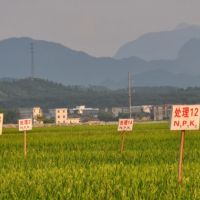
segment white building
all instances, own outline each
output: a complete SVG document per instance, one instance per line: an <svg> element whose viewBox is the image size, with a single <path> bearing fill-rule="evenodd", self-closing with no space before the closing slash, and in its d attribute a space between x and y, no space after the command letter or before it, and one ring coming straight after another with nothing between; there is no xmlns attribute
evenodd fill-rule
<svg viewBox="0 0 200 200"><path fill-rule="evenodd" d="M78 110L78 114L82 114L83 113L83 109L85 109L85 105L79 105L81 106L76 106L76 108L69 109L71 115L72 114L74 113L74 110Z"/></svg>
<svg viewBox="0 0 200 200"><path fill-rule="evenodd" d="M67 123L73 124L74 123L80 123L80 118L68 118L67 121Z"/></svg>
<svg viewBox="0 0 200 200"><path fill-rule="evenodd" d="M54 119L55 117L55 123L58 124L63 123L67 123L67 108L58 108L54 109L47 109L49 110L49 114L47 114L46 118L50 118L49 119L53 117Z"/></svg>
<svg viewBox="0 0 200 200"><path fill-rule="evenodd" d="M152 105L142 105L143 112L150 113L152 108Z"/></svg>
<svg viewBox="0 0 200 200"><path fill-rule="evenodd" d="M93 115L96 119L98 117L99 109L100 108L86 108L82 110L82 115L85 115L83 116L88 115Z"/></svg>
<svg viewBox="0 0 200 200"><path fill-rule="evenodd" d="M71 115L72 114L73 114L75 110L78 110L78 113L76 114L87 115L93 115L97 117L99 110L99 108L85 108L85 105L79 105L81 106L76 106L76 108L69 109Z"/></svg>
<svg viewBox="0 0 200 200"><path fill-rule="evenodd" d="M122 108L120 107L112 107L111 111L112 111L114 117L120 116L119 115L119 113L122 113Z"/></svg>
<svg viewBox="0 0 200 200"><path fill-rule="evenodd" d="M112 107L112 112L114 117L120 116L119 115L119 113L123 113L128 114L130 113L130 108L128 107ZM132 115L134 113L141 113L142 111L142 106L131 106L131 111Z"/></svg>
<svg viewBox="0 0 200 200"><path fill-rule="evenodd" d="M21 119L26 119L30 118L32 119L32 123L35 124L43 124L43 122L42 121L38 121L37 118L37 116L42 116L43 114L42 109L39 108L41 107L34 107L30 108L18 108L19 114Z"/></svg>

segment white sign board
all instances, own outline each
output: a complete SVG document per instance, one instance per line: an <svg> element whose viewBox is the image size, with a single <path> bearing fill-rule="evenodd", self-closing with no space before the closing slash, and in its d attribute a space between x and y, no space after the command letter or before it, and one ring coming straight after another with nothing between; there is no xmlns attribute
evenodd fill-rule
<svg viewBox="0 0 200 200"><path fill-rule="evenodd" d="M0 135L2 135L3 121L3 114L1 112L0 117Z"/></svg>
<svg viewBox="0 0 200 200"><path fill-rule="evenodd" d="M18 121L19 131L32 130L32 119L21 119Z"/></svg>
<svg viewBox="0 0 200 200"><path fill-rule="evenodd" d="M199 130L199 123L200 109L200 105L173 105L171 109L171 115L169 129L172 130Z"/></svg>
<svg viewBox="0 0 200 200"><path fill-rule="evenodd" d="M133 119L119 119L118 126L118 131L132 131L133 123Z"/></svg>

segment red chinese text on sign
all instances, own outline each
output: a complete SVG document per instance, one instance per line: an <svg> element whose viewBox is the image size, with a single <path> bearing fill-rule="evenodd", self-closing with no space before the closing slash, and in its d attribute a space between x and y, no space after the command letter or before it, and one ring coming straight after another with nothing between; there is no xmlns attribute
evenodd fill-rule
<svg viewBox="0 0 200 200"><path fill-rule="evenodd" d="M133 119L119 119L118 126L118 131L132 131L133 121Z"/></svg>
<svg viewBox="0 0 200 200"><path fill-rule="evenodd" d="M30 119L20 119L18 125L19 123L19 131L30 130L32 130L32 120Z"/></svg>
<svg viewBox="0 0 200 200"><path fill-rule="evenodd" d="M198 130L199 128L200 105L182 105L177 106L173 105L171 109L171 113L170 126L169 125L170 130Z"/></svg>

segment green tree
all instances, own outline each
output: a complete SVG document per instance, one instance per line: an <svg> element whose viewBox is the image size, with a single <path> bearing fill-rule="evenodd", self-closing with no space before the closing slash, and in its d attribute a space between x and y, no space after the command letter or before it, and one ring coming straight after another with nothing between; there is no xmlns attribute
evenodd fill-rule
<svg viewBox="0 0 200 200"><path fill-rule="evenodd" d="M41 115L37 115L36 119L37 119L38 122L44 122L45 118L46 119L45 115L39 116Z"/></svg>
<svg viewBox="0 0 200 200"><path fill-rule="evenodd" d="M55 123L55 118L51 117L53 118L47 119L49 118L45 118L43 122L46 123Z"/></svg>
<svg viewBox="0 0 200 200"><path fill-rule="evenodd" d="M20 115L18 109L17 109L11 108L13 109L6 109L2 111L5 113L6 121L7 124L11 123L16 124L18 123L18 119L20 119Z"/></svg>
<svg viewBox="0 0 200 200"><path fill-rule="evenodd" d="M117 118L117 120L120 119L125 119L129 118L129 115L122 112L121 114L120 112Z"/></svg>
<svg viewBox="0 0 200 200"><path fill-rule="evenodd" d="M73 111L75 112L73 113L78 114L79 112L79 110L77 109Z"/></svg>
<svg viewBox="0 0 200 200"><path fill-rule="evenodd" d="M117 118L113 116L113 113L111 112L106 112L100 111L98 114L98 118L102 121L108 122L109 121L117 121Z"/></svg>

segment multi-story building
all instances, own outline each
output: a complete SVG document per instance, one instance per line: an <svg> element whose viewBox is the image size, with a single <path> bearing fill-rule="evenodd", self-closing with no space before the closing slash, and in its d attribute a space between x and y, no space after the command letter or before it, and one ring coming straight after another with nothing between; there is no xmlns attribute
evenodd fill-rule
<svg viewBox="0 0 200 200"><path fill-rule="evenodd" d="M171 108L172 105L182 105L180 104L165 104L163 105L158 105L152 106L151 115L151 117L155 120L159 120L168 119L170 118Z"/></svg>
<svg viewBox="0 0 200 200"><path fill-rule="evenodd" d="M49 112L46 117L46 118L50 118L49 119L53 117L54 119L55 117L55 123L58 124L63 123L67 123L67 108L57 108L53 109L49 109L48 108Z"/></svg>
<svg viewBox="0 0 200 200"><path fill-rule="evenodd" d="M69 109L70 113L73 114L75 110L78 110L78 114L83 114L83 109L85 109L85 105L79 105L81 106L76 106L76 108Z"/></svg>
<svg viewBox="0 0 200 200"><path fill-rule="evenodd" d="M82 116L83 114L83 116L88 115L94 115L92 116L97 117L99 112L99 108L86 108L84 109L83 110Z"/></svg>
<svg viewBox="0 0 200 200"><path fill-rule="evenodd" d="M128 114L130 113L130 108L128 107L112 107L112 112L114 117L120 116L119 115L119 113L123 113ZM132 115L134 113L141 113L142 111L142 106L131 106L131 111Z"/></svg>
<svg viewBox="0 0 200 200"><path fill-rule="evenodd" d="M42 116L43 114L42 109L39 107L34 107L30 108L18 108L19 114L21 119L25 119L30 118L32 119L32 123L35 124L43 124L43 122L38 120L37 117L38 116Z"/></svg>
<svg viewBox="0 0 200 200"><path fill-rule="evenodd" d="M122 108L120 107L112 107L112 112L114 117L120 116L119 115L119 113L122 113Z"/></svg>
<svg viewBox="0 0 200 200"><path fill-rule="evenodd" d="M164 105L154 105L152 108L152 118L155 120L164 120L162 119L167 118L167 107Z"/></svg>
<svg viewBox="0 0 200 200"><path fill-rule="evenodd" d="M112 108L100 108L99 111L106 112L112 112Z"/></svg>
<svg viewBox="0 0 200 200"><path fill-rule="evenodd" d="M148 113L152 112L151 111L152 105L142 105L142 108L143 112Z"/></svg>
<svg viewBox="0 0 200 200"><path fill-rule="evenodd" d="M76 114L80 114L85 116L86 115L93 115L97 117L99 110L99 108L85 108L85 105L80 105L82 106L76 106L76 108L69 109L70 113L71 114L75 113L75 110L78 110L78 113Z"/></svg>

